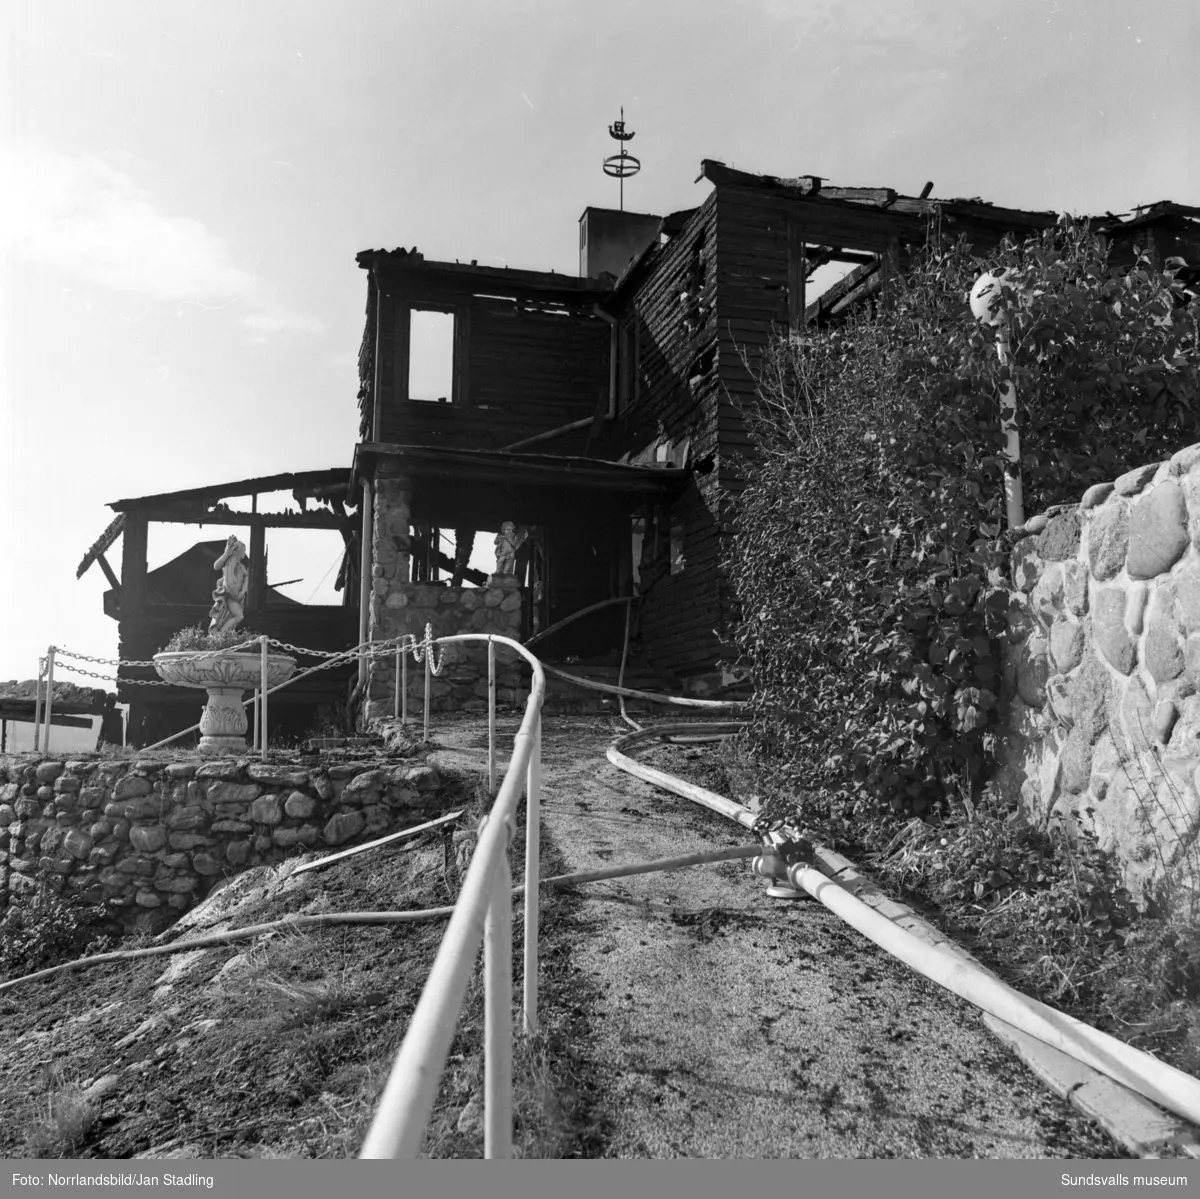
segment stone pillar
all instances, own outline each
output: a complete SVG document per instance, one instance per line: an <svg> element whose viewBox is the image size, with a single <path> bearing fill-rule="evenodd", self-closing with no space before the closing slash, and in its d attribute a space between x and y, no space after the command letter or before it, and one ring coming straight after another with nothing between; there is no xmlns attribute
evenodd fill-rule
<svg viewBox="0 0 1200 1199"><path fill-rule="evenodd" d="M372 642L384 641L406 632L401 609L406 601L405 590L410 578L410 535L411 499L407 481L402 475L381 471L375 481L372 539L370 607L367 634ZM394 661L375 659L369 665L367 700L367 719L390 714L389 700L394 688Z"/></svg>

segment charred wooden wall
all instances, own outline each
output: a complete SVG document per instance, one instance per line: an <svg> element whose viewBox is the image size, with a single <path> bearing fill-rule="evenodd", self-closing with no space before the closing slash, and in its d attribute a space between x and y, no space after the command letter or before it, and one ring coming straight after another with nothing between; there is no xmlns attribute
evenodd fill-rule
<svg viewBox="0 0 1200 1199"><path fill-rule="evenodd" d="M429 286L397 285L384 293L382 305L380 377L380 424L374 438L380 442L475 449L500 448L594 415L607 401L609 385L609 326L591 311L591 301L570 303L531 298L478 295ZM408 331L411 306L455 312L454 393L445 404L408 397ZM588 428L545 442L547 453L579 453L588 442ZM364 353L363 370L373 369Z"/></svg>
<svg viewBox="0 0 1200 1199"><path fill-rule="evenodd" d="M641 633L646 655L658 666L681 676L711 670L724 653L719 633L722 593L726 586L721 568L721 497L718 473L706 467L719 455L720 378L716 366L718 341L716 213L715 192L659 252L623 307L621 321L622 345L636 368L623 378L621 424L626 446L635 454L660 442L690 440L688 459L697 469L685 492L662 515L659 552L668 556L671 525L682 528L683 569L671 575L664 564L642 580Z"/></svg>

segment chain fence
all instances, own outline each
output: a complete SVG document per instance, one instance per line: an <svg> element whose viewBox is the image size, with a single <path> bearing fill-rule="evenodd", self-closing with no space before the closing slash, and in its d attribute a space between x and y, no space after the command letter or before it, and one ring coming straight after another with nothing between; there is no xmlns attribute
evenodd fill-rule
<svg viewBox="0 0 1200 1199"><path fill-rule="evenodd" d="M427 624L421 641L411 633L386 641L364 642L343 650L327 651L301 646L267 636L266 641L269 646L288 654L326 660L320 664L307 670L306 674L344 663L349 657L362 656L372 660L409 652L419 665L429 653L431 674L440 675L445 662L445 646L439 658L433 651L435 643L431 624ZM86 654L55 646L54 651L56 668L60 671L115 684L149 687L175 687L179 685L160 680L141 679L97 672L74 664L79 662L121 668L155 668L155 660L111 658ZM218 650L180 651L172 659L177 662L196 661L211 657L214 653L261 652L262 642L258 637ZM44 656L38 659L38 684L44 682L48 657Z"/></svg>

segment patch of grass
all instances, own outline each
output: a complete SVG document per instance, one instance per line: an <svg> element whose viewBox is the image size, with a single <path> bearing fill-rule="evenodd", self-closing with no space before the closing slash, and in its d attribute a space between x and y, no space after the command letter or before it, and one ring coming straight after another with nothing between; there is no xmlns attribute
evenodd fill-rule
<svg viewBox="0 0 1200 1199"><path fill-rule="evenodd" d="M94 1128L100 1112L100 1103L76 1083L69 1082L57 1071L52 1069L47 1076L47 1092L45 1096L45 1115L29 1129L26 1135L25 1150L27 1156L34 1158L61 1158L75 1156Z"/></svg>

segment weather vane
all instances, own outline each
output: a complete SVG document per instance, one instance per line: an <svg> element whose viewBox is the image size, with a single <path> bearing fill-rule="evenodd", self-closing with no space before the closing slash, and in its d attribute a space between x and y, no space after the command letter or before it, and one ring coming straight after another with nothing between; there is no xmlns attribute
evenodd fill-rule
<svg viewBox="0 0 1200 1199"><path fill-rule="evenodd" d="M620 208L623 212L623 193L624 179L638 173L641 168L640 160L627 151L624 144L634 138L634 133L625 131L623 105L620 110L622 118L608 127L609 135L622 143L620 153L606 158L603 164L604 172L609 176L618 178L620 182Z"/></svg>

